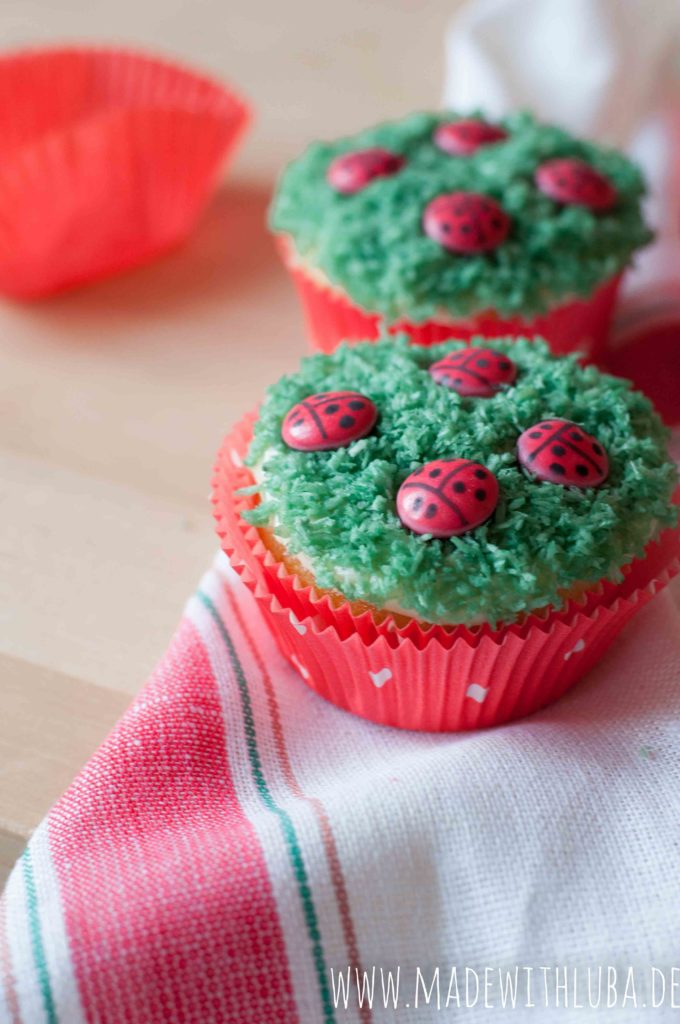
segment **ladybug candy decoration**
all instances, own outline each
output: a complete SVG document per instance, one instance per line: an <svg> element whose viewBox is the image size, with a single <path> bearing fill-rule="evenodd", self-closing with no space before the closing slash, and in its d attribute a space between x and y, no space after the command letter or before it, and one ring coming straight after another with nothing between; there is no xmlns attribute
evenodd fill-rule
<svg viewBox="0 0 680 1024"><path fill-rule="evenodd" d="M602 174L584 161L574 158L559 158L546 161L538 167L535 173L535 179L538 189L558 203L583 206L595 212L604 212L612 208L616 202L617 196L616 191L610 181Z"/></svg>
<svg viewBox="0 0 680 1024"><path fill-rule="evenodd" d="M431 366L429 371L435 382L453 390L462 396L482 398L491 397L501 389L513 383L517 374L517 368L513 361L504 354L489 348L466 348L449 354Z"/></svg>
<svg viewBox="0 0 680 1024"><path fill-rule="evenodd" d="M526 471L541 481L582 488L599 486L608 477L609 467L607 453L599 442L576 423L560 419L550 419L538 423L524 431L518 439L517 448L519 462Z"/></svg>
<svg viewBox="0 0 680 1024"><path fill-rule="evenodd" d="M446 249L457 253L466 254L488 252L502 244L509 232L511 224L509 216L497 202L488 196L471 192L454 192L436 197L426 206L423 218L423 228L426 235Z"/></svg>
<svg viewBox="0 0 680 1024"><path fill-rule="evenodd" d="M403 525L417 534L426 534L439 538L448 538L466 533L483 524L493 514L498 502L499 487L495 476L484 466L465 459L434 460L408 476L399 489L397 496L397 513Z"/></svg>
<svg viewBox="0 0 680 1024"><path fill-rule="evenodd" d="M454 122L444 123L438 126L433 137L436 146L445 153L455 156L469 156L482 146L499 142L507 138L507 134L504 129L479 119L462 119Z"/></svg>
<svg viewBox="0 0 680 1024"><path fill-rule="evenodd" d="M327 182L340 194L353 194L363 189L374 179L393 175L399 171L405 162L403 157L381 147L375 147L341 155L332 161L327 170Z"/></svg>
<svg viewBox="0 0 680 1024"><path fill-rule="evenodd" d="M347 445L367 435L373 429L378 417L377 408L370 399L358 392L350 391L337 391L312 394L297 404L287 413L282 426L282 439L287 446L296 450L306 452L333 450Z"/></svg>

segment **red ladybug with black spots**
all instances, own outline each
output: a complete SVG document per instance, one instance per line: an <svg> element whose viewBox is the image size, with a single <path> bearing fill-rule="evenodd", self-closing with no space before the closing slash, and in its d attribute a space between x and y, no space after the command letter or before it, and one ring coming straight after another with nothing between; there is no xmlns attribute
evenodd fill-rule
<svg viewBox="0 0 680 1024"><path fill-rule="evenodd" d="M378 415L377 408L371 400L359 392L349 391L337 391L313 394L298 403L287 413L282 426L282 439L288 447L305 452L331 450L345 446L367 435L374 428Z"/></svg>
<svg viewBox="0 0 680 1024"><path fill-rule="evenodd" d="M459 156L466 156L472 154L481 146L497 143L507 138L507 133L501 127L479 119L461 119L454 122L443 123L436 128L434 135L434 141L438 148L450 155Z"/></svg>
<svg viewBox="0 0 680 1024"><path fill-rule="evenodd" d="M537 479L551 483L582 488L597 487L606 480L609 470L608 456L600 442L576 423L561 419L549 419L531 426L520 435L517 445L518 459L523 468Z"/></svg>
<svg viewBox="0 0 680 1024"><path fill-rule="evenodd" d="M417 534L428 534L438 538L448 538L466 533L476 528L489 519L497 506L499 490L497 479L486 467L466 459L433 460L407 477L400 487L397 496L397 512L403 525Z"/></svg>
<svg viewBox="0 0 680 1024"><path fill-rule="evenodd" d="M334 159L329 166L327 172L327 181L337 191L343 194L353 194L364 188L376 178L390 176L398 172L406 162L403 157L379 146L344 154Z"/></svg>
<svg viewBox="0 0 680 1024"><path fill-rule="evenodd" d="M511 224L510 218L497 201L488 196L471 192L454 192L436 197L426 207L423 219L423 227L425 234L444 248L462 254L482 253L494 250L504 242L509 232Z"/></svg>
<svg viewBox="0 0 680 1024"><path fill-rule="evenodd" d="M559 158L547 161L540 165L535 172L535 180L539 190L558 203L583 206L595 212L605 212L613 207L617 199L616 190L608 178L586 162L576 158Z"/></svg>
<svg viewBox="0 0 680 1024"><path fill-rule="evenodd" d="M502 353L490 348L466 348L450 353L429 367L430 374L437 383L449 388L466 397L491 397L501 389L513 383L517 374L517 368L513 361Z"/></svg>

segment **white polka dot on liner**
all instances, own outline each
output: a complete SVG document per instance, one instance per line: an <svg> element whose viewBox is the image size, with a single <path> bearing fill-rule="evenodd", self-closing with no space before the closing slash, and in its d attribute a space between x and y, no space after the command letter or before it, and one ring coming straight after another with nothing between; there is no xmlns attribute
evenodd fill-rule
<svg viewBox="0 0 680 1024"><path fill-rule="evenodd" d="M489 689L475 683L471 683L466 690L466 697L471 699L479 703L483 703L488 695Z"/></svg>
<svg viewBox="0 0 680 1024"><path fill-rule="evenodd" d="M379 689L392 678L392 671L386 667L376 672L369 671L369 675L374 686Z"/></svg>
<svg viewBox="0 0 680 1024"><path fill-rule="evenodd" d="M585 647L585 641L581 639L577 641L573 648L568 651L564 654L564 660L567 661L572 655L581 652Z"/></svg>

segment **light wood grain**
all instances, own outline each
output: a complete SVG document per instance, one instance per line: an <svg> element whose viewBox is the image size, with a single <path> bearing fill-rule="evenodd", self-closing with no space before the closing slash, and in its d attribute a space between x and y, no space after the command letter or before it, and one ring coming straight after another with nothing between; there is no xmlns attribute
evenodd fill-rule
<svg viewBox="0 0 680 1024"><path fill-rule="evenodd" d="M11 806L4 799L0 813L0 865L7 866L11 857L18 855L33 826L44 813L45 807L54 802L71 780L74 759L85 760L101 741L129 702L127 694L113 691L90 681L85 681L5 655L2 659L3 711L12 726L0 729L0 761L3 790L14 784L20 788L22 803Z"/></svg>

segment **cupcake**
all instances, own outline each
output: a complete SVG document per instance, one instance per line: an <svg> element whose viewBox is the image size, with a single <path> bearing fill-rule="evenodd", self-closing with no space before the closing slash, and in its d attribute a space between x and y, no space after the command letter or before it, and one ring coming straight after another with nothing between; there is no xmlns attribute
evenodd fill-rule
<svg viewBox="0 0 680 1024"><path fill-rule="evenodd" d="M636 250L652 238L640 210L644 187L639 171L623 154L588 141L578 140L560 128L541 124L524 112L495 123L450 113L420 113L330 143L316 142L284 170L272 204L270 222L301 298L313 347L329 353L342 341L378 338L385 326L392 332L406 332L415 343L432 344L450 337L543 335L557 354L578 350L591 358L605 345L620 277Z"/></svg>
<svg viewBox="0 0 680 1024"><path fill-rule="evenodd" d="M299 370L271 387L258 413L241 424L222 446L215 476L214 501L224 548L255 593L283 651L313 688L339 705L379 722L411 728L462 729L496 724L528 713L555 699L595 662L630 616L678 569L677 511L672 499L678 476L666 450L666 432L649 401L624 381L579 364L575 356L555 357L541 339L497 339L413 347L405 337L391 337L305 358Z"/></svg>

